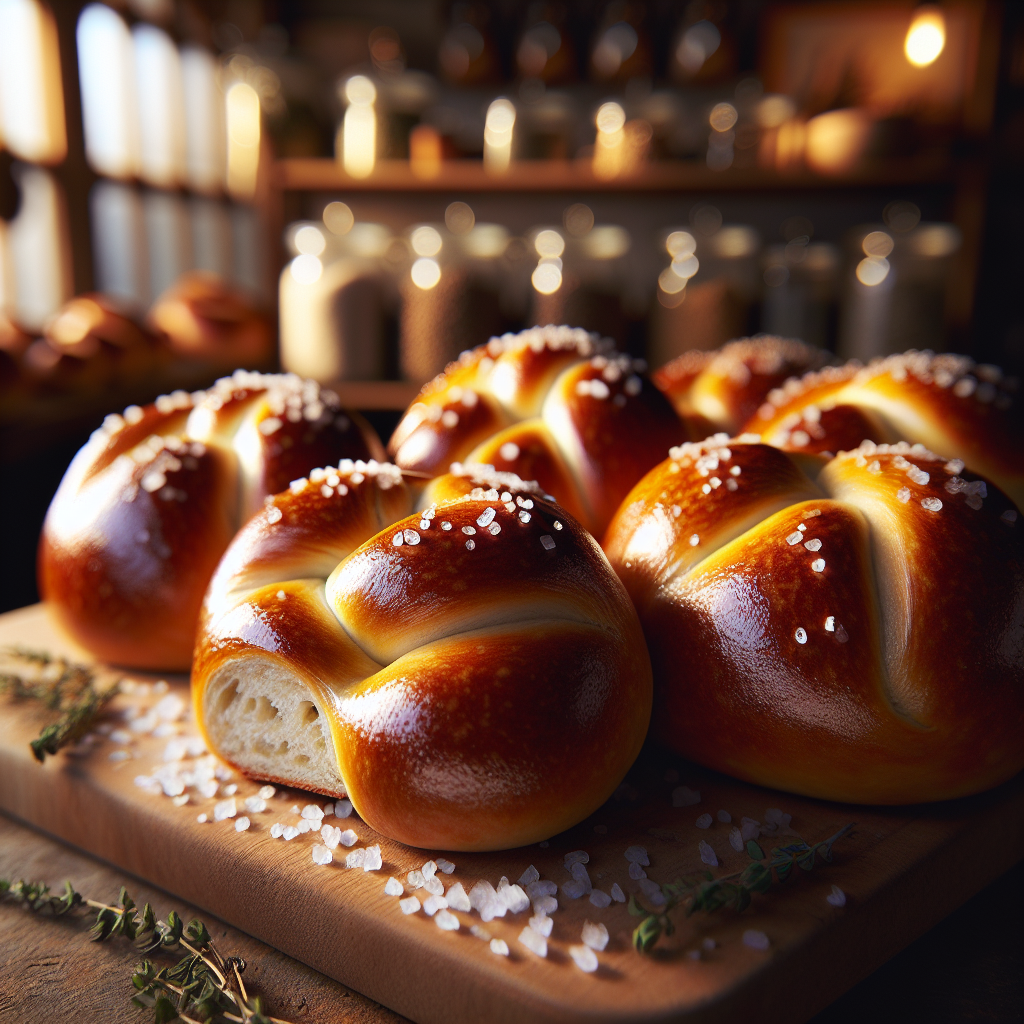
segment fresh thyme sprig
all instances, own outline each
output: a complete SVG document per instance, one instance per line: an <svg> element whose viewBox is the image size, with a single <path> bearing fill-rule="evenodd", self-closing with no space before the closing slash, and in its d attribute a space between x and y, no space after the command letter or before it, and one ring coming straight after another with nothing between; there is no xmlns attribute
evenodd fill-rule
<svg viewBox="0 0 1024 1024"><path fill-rule="evenodd" d="M811 872L818 856L828 863L832 858L832 845L855 827L851 822L828 838L812 845L802 841L773 849L766 865L764 851L755 840L746 842L746 851L751 860L744 870L717 878L709 871L687 876L661 886L666 902L657 912L645 909L632 894L627 908L632 915L645 918L633 932L633 946L641 953L649 953L661 936L673 934L675 927L670 914L685 903L687 917L698 911L712 913L726 907L741 911L749 907L753 893L765 893L774 882L783 883L791 874L794 866Z"/></svg>
<svg viewBox="0 0 1024 1024"><path fill-rule="evenodd" d="M17 698L40 700L48 709L61 713L57 721L44 727L38 738L29 742L34 756L42 764L47 754L54 755L62 747L74 742L82 736L102 709L120 690L120 680L105 687L100 686L93 668L42 652L11 648L2 652L5 658L34 667L34 676L30 678L6 671L0 672L0 693L7 692Z"/></svg>
<svg viewBox="0 0 1024 1024"><path fill-rule="evenodd" d="M132 998L133 1005L153 1011L156 1024L179 1020L189 1024L288 1024L264 1012L260 998L248 992L242 977L247 965L242 958L221 956L204 923L195 918L186 925L173 910L165 921L157 920L148 902L139 915L135 902L123 886L115 906L85 898L66 880L62 895L52 895L46 884L0 879L0 898L18 902L37 913L48 912L57 917L85 909L96 910L96 920L91 930L92 941L104 941L116 934L130 940L142 955L183 950L187 953L175 966L158 968L147 958L135 967L131 980L136 993Z"/></svg>

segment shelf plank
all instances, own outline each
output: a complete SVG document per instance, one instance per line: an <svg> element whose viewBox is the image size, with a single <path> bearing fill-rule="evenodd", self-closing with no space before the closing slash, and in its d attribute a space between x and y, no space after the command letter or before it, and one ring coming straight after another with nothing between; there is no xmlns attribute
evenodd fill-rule
<svg viewBox="0 0 1024 1024"><path fill-rule="evenodd" d="M406 160L381 160L370 177L360 179L349 176L337 161L329 158L289 158L276 161L272 174L275 186L285 191L408 192L616 192L733 191L819 189L941 183L950 179L952 169L946 158L927 156L875 164L843 175L826 177L804 169L784 173L758 168L747 168L716 171L699 162L672 161L652 162L641 167L637 172L608 180L596 177L589 161L523 161L514 163L507 174L497 175L487 172L480 160L454 160L443 163L437 177L418 177Z"/></svg>

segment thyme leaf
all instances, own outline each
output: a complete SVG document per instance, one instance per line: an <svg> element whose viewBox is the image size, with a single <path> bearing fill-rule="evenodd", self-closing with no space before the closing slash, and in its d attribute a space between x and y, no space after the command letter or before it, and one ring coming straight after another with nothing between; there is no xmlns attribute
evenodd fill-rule
<svg viewBox="0 0 1024 1024"><path fill-rule="evenodd" d="M22 664L32 671L29 677L10 671L0 671L0 694L5 692L17 699L32 699L40 702L48 709L60 713L57 721L44 727L38 738L29 742L33 755L40 763L63 747L74 742L82 736L102 709L120 690L120 681L102 687L93 668L42 652L16 648L9 648L2 652L7 660Z"/></svg>
<svg viewBox="0 0 1024 1024"><path fill-rule="evenodd" d="M115 904L107 904L84 897L66 880L62 895L52 895L45 884L0 878L0 899L18 903L35 912L61 916L76 911L97 913L91 932L92 941L104 941L116 935L132 942L144 958L134 969L132 979L134 1006L152 1011L156 1024L179 1021L195 1024L288 1024L267 1014L258 995L248 993L243 978L247 963L238 956L224 957L216 947L205 923L195 918L187 924L172 910L165 921L158 920L148 902L139 914L138 906L123 886ZM148 957L154 953L185 952L174 966L157 967Z"/></svg>
<svg viewBox="0 0 1024 1024"><path fill-rule="evenodd" d="M666 903L659 910L648 910L641 905L634 894L630 896L628 907L630 913L643 919L633 932L633 945L639 953L649 953L663 935L671 935L675 928L670 914L683 906L687 917L699 911L710 914L726 908L741 912L750 905L753 894L765 894L773 884L785 883L795 865L805 871L813 870L817 857L831 863L833 844L853 830L855 823L849 823L833 835L812 845L801 841L772 849L769 857L754 839L747 842L746 851L752 861L741 871L716 878L709 872L684 877L660 886Z"/></svg>

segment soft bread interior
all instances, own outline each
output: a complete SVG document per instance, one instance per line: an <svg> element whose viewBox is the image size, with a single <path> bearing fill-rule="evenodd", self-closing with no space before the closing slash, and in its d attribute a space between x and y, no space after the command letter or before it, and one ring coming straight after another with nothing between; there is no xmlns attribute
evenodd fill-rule
<svg viewBox="0 0 1024 1024"><path fill-rule="evenodd" d="M330 795L345 795L346 789L340 773L329 723L317 695L303 676L276 659L258 654L248 654L226 662L217 669L209 680L203 699L203 720L213 747L224 758L252 776L274 780Z"/></svg>

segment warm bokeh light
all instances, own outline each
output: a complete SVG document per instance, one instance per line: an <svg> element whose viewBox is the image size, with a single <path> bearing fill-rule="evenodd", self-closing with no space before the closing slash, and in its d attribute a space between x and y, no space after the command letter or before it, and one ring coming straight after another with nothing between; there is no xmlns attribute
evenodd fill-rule
<svg viewBox="0 0 1024 1024"><path fill-rule="evenodd" d="M659 276L658 281L660 290L669 295L675 295L681 292L686 286L688 279L687 277L683 277L676 273L674 267L671 266L664 269Z"/></svg>
<svg viewBox="0 0 1024 1024"><path fill-rule="evenodd" d="M622 173L625 163L626 135L624 130L625 120L625 112L620 104L610 101L601 105L597 112L595 119L597 130L594 147L593 166L595 176L602 179L611 179Z"/></svg>
<svg viewBox="0 0 1024 1024"><path fill-rule="evenodd" d="M169 188L186 181L186 169L184 96L181 63L177 48L168 34L152 25L137 23L131 31L134 44L137 104L142 115L139 120L139 175L149 184Z"/></svg>
<svg viewBox="0 0 1024 1024"><path fill-rule="evenodd" d="M534 247L539 257L560 257L565 250L565 241L560 233L552 229L544 229L537 234L534 240Z"/></svg>
<svg viewBox="0 0 1024 1024"><path fill-rule="evenodd" d="M805 157L807 164L816 171L823 174L840 174L852 170L860 160L867 146L873 124L870 115L859 109L850 108L830 111L810 119L806 124Z"/></svg>
<svg viewBox="0 0 1024 1024"><path fill-rule="evenodd" d="M738 112L732 104L725 102L714 105L709 116L709 124L716 132L725 132L730 130L736 125L738 118Z"/></svg>
<svg viewBox="0 0 1024 1024"><path fill-rule="evenodd" d="M882 283L888 276L890 269L890 265L887 259L880 257L869 256L859 262L856 269L856 278L865 286L873 287Z"/></svg>
<svg viewBox="0 0 1024 1024"><path fill-rule="evenodd" d="M531 283L536 291L544 295L549 295L558 291L562 283L562 274L561 261L556 257L542 260L535 269L531 277Z"/></svg>
<svg viewBox="0 0 1024 1024"><path fill-rule="evenodd" d="M922 226L910 236L913 249L916 255L931 258L943 258L951 255L959 249L962 240L960 230L954 224L927 224Z"/></svg>
<svg viewBox="0 0 1024 1024"><path fill-rule="evenodd" d="M185 124L186 172L187 180L192 190L213 196L223 188L225 177L225 106L218 78L216 62L212 54L198 47L187 46L182 48L180 56Z"/></svg>
<svg viewBox="0 0 1024 1024"><path fill-rule="evenodd" d="M355 222L354 216L347 204L339 201L330 202L325 208L322 215L325 226L334 234L341 236L349 233L352 229Z"/></svg>
<svg viewBox="0 0 1024 1024"><path fill-rule="evenodd" d="M498 98L492 102L488 108L485 122L483 158L485 169L493 173L504 173L510 165L513 136L516 114L514 105L507 98Z"/></svg>
<svg viewBox="0 0 1024 1024"><path fill-rule="evenodd" d="M87 6L79 18L76 33L86 152L90 164L99 174L116 178L133 178L137 172L139 146L134 63L134 47L131 35L123 19L109 7L95 3Z"/></svg>
<svg viewBox="0 0 1024 1024"><path fill-rule="evenodd" d="M467 253L472 257L484 259L491 259L502 255L506 251L509 241L509 232L504 226L492 223L481 223L474 225L464 237L463 245Z"/></svg>
<svg viewBox="0 0 1024 1024"><path fill-rule="evenodd" d="M37 0L0 0L0 140L16 156L37 163L57 163L65 157L67 147L64 120L64 108L57 35L52 16Z"/></svg>
<svg viewBox="0 0 1024 1024"><path fill-rule="evenodd" d="M460 201L450 203L445 212L445 223L449 230L455 235L465 235L471 231L475 223L475 214L473 210L467 203Z"/></svg>
<svg viewBox="0 0 1024 1024"><path fill-rule="evenodd" d="M743 225L729 225L721 228L711 239L714 254L720 258L733 259L741 259L753 256L757 253L760 247L760 238L756 230L751 227Z"/></svg>
<svg viewBox="0 0 1024 1024"><path fill-rule="evenodd" d="M865 236L862 242L862 248L865 255L870 257L883 258L888 257L894 248L894 240L889 234L883 231L872 231Z"/></svg>
<svg viewBox="0 0 1024 1024"><path fill-rule="evenodd" d="M428 257L436 256L441 251L443 243L442 237L435 227L424 225L414 229L410 236L410 243L417 256Z"/></svg>
<svg viewBox="0 0 1024 1024"><path fill-rule="evenodd" d="M326 240L319 229L311 225L305 225L296 231L294 237L294 245L298 253L307 255L320 256L326 247Z"/></svg>
<svg viewBox="0 0 1024 1024"><path fill-rule="evenodd" d="M313 254L301 254L293 259L290 265L290 272L292 276L299 284L312 285L320 279L323 269L322 262Z"/></svg>
<svg viewBox="0 0 1024 1024"><path fill-rule="evenodd" d="M428 258L420 258L413 263L410 273L412 282L419 288L423 290L429 290L436 286L441 278L441 268L436 260Z"/></svg>
<svg viewBox="0 0 1024 1024"><path fill-rule="evenodd" d="M666 239L665 245L667 251L674 259L688 256L694 253L696 248L696 240L690 232L681 230L671 232Z"/></svg>
<svg viewBox="0 0 1024 1024"><path fill-rule="evenodd" d="M372 173L376 162L377 132L377 120L374 105L377 95L376 87L370 79L363 75L353 75L346 83L344 92L348 105L344 116L342 130L342 162L346 173L355 178L366 178Z"/></svg>
<svg viewBox="0 0 1024 1024"><path fill-rule="evenodd" d="M427 180L437 177L441 173L443 158L443 140L441 134L433 126L421 124L414 127L409 134L409 152L410 168L415 176Z"/></svg>
<svg viewBox="0 0 1024 1024"><path fill-rule="evenodd" d="M261 126L260 102L258 95L251 85L243 82L235 82L228 90L226 96L226 122L228 149L227 170L227 185L229 193L240 198L250 198L255 194L259 165Z"/></svg>
<svg viewBox="0 0 1024 1024"><path fill-rule="evenodd" d="M592 259L602 260L619 258L629 251L631 244L631 239L628 231L618 225L601 225L596 227L583 239L582 246L586 255Z"/></svg>
<svg viewBox="0 0 1024 1024"><path fill-rule="evenodd" d="M699 262L697 258L694 254L689 254L681 257L674 258L670 268L672 272L682 279L687 280L695 275L699 268Z"/></svg>
<svg viewBox="0 0 1024 1024"><path fill-rule="evenodd" d="M908 30L904 46L904 50L907 60L916 67L925 67L933 63L940 55L945 47L946 33L945 19L941 11L936 7L930 5L918 9Z"/></svg>

